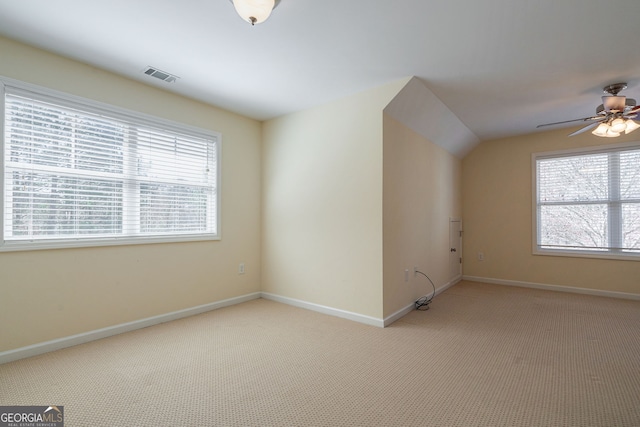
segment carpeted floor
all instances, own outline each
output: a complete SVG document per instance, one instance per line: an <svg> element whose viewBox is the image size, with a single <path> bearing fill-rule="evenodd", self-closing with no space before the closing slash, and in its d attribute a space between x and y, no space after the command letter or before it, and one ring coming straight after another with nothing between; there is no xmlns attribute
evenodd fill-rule
<svg viewBox="0 0 640 427"><path fill-rule="evenodd" d="M468 282L462 282L435 298L429 311L411 313L384 330L261 299L0 366L0 405L64 405L66 426L511 426L640 426L640 302Z"/></svg>

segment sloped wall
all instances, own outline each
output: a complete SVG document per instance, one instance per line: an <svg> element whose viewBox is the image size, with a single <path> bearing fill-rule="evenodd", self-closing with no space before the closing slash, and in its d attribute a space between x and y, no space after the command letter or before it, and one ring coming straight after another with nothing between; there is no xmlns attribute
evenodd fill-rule
<svg viewBox="0 0 640 427"><path fill-rule="evenodd" d="M385 113L403 124L432 143L437 145L456 157L461 159L473 149L481 141L464 124L425 84L422 80L413 76L394 99L385 108Z"/></svg>

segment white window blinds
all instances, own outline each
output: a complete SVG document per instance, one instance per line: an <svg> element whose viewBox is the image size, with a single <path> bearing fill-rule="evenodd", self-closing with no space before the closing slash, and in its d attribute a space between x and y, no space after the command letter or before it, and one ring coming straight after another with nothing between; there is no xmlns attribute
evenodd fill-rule
<svg viewBox="0 0 640 427"><path fill-rule="evenodd" d="M588 152L541 156L536 157L537 217L537 245L540 250L579 251L634 255L640 255L640 146L604 149Z"/></svg>
<svg viewBox="0 0 640 427"><path fill-rule="evenodd" d="M212 237L217 235L217 208L218 136L126 114L118 110L109 111L5 85L4 107L3 212L3 244L74 240L100 241L189 236Z"/></svg>

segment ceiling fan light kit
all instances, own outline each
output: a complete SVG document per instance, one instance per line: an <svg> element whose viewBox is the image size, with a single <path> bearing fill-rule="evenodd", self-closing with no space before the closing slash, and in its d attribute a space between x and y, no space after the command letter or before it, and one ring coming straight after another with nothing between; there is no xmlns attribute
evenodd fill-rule
<svg viewBox="0 0 640 427"><path fill-rule="evenodd" d="M242 19L248 22L253 26L256 24L262 23L268 19L273 9L279 4L280 0L230 0L233 4L237 12Z"/></svg>
<svg viewBox="0 0 640 427"><path fill-rule="evenodd" d="M640 125L630 118L623 118L623 116L619 116L617 117L600 123L596 129L592 131L592 134L597 136L604 137L615 137L619 136L623 132L627 135L640 127Z"/></svg>
<svg viewBox="0 0 640 427"><path fill-rule="evenodd" d="M611 127L604 123L600 123L597 128L593 131L592 130L592 134L601 137L618 137L621 133L614 131Z"/></svg>
<svg viewBox="0 0 640 427"><path fill-rule="evenodd" d="M637 129L640 128L640 124L637 123L633 120L627 120L626 125L625 133L627 134L632 132Z"/></svg>
<svg viewBox="0 0 640 427"><path fill-rule="evenodd" d="M618 137L622 133L628 134L639 128L640 124L636 123L633 119L636 119L640 113L640 107L636 107L636 100L617 95L620 91L627 88L627 83L616 83L604 87L603 90L607 95L602 97L602 104L596 108L596 116L539 125L539 127L579 121L588 121L593 122L568 136L573 136L595 128L591 133L596 136L603 137Z"/></svg>
<svg viewBox="0 0 640 427"><path fill-rule="evenodd" d="M624 119L620 118L615 118L617 119L612 120L609 126L611 131L618 133L625 131L626 127L626 123Z"/></svg>

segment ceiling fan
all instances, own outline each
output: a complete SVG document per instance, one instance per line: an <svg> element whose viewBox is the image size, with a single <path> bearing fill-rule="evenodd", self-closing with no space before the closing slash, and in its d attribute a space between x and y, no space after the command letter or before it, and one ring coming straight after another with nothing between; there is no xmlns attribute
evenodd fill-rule
<svg viewBox="0 0 640 427"><path fill-rule="evenodd" d="M640 125L634 121L640 114L640 106L636 106L636 100L617 95L619 92L627 88L627 83L616 83L604 87L603 91L608 95L602 96L602 104L597 107L595 116L539 125L536 128L580 121L591 123L586 126L568 135L573 136L587 131L593 129L592 134L602 137L618 137L623 131L626 135L639 128Z"/></svg>

